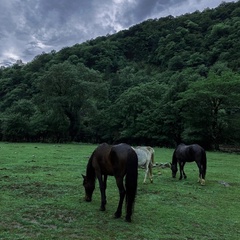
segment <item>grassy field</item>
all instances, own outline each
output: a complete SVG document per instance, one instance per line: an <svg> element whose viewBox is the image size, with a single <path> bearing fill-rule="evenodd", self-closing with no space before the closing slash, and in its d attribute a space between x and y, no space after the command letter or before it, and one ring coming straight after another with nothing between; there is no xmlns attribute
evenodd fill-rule
<svg viewBox="0 0 240 240"><path fill-rule="evenodd" d="M103 212L99 211L100 203L100 193L97 185L93 197L93 201L90 203L83 201L84 193L81 174L85 174L86 165L89 157L96 145L73 144L44 144L0 143L0 239L59 239L99 239L108 240L116 239L120 240L127 239L131 240L158 239L171 240L212 239L221 240L225 239L234 240L240 239L240 208L239 204L240 184L240 155L214 152L207 152L208 162L206 185L201 187L197 182L198 176L198 170L195 163L186 164L185 169L188 179L180 181L171 177L171 172L169 168L164 169L154 168L154 183L143 184L144 170L139 169L138 191L132 223L126 223L124 219L125 215L119 219L114 219L113 214L116 209L118 201L118 191L113 177L109 177L107 192L107 210ZM170 162L173 149L155 148L155 162L162 163Z"/></svg>

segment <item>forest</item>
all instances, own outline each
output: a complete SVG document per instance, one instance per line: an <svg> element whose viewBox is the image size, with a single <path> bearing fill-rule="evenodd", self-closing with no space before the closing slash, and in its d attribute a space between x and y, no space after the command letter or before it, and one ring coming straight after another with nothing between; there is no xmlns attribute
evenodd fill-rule
<svg viewBox="0 0 240 240"><path fill-rule="evenodd" d="M9 67L0 67L0 140L15 142L78 142L95 143L106 142L110 143L125 142L130 144L172 147L181 142L190 143L197 143L205 148L218 150L221 145L240 146L240 1L233 3L223 3L216 8L182 15L177 17L169 16L158 19L151 19L114 34L100 37L56 51L40 54L27 64L15 64Z"/></svg>

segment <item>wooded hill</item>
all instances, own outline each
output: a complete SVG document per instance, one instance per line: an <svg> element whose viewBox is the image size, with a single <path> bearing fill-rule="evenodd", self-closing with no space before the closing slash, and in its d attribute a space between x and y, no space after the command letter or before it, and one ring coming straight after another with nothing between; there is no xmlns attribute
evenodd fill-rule
<svg viewBox="0 0 240 240"><path fill-rule="evenodd" d="M197 143L208 149L213 148L218 149L220 144L240 145L240 2L233 3L223 3L215 9L207 9L202 12L197 11L191 14L187 14L177 17L170 16L158 19L150 19L128 29L115 34L96 38L83 43L62 49L58 52L54 51L36 56L30 63L22 66L17 64L0 70L0 141L40 141L55 142L76 141L96 143L105 141L109 143L124 142L141 145L146 144L161 146L173 146L178 142Z"/></svg>

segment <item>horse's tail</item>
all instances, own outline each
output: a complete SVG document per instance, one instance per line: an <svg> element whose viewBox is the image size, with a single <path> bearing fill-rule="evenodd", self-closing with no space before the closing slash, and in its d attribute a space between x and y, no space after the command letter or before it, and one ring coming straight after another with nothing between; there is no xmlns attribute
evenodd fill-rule
<svg viewBox="0 0 240 240"><path fill-rule="evenodd" d="M137 191L138 171L138 159L137 155L133 149L129 149L128 152L127 162L126 171L125 185L126 189L126 208L127 212L126 219L127 221L131 221L131 217L133 210L135 200Z"/></svg>
<svg viewBox="0 0 240 240"><path fill-rule="evenodd" d="M152 150L151 159L152 166L154 163L154 156L155 152L153 148Z"/></svg>
<svg viewBox="0 0 240 240"><path fill-rule="evenodd" d="M151 154L151 163L152 167L154 163L154 154L155 152L153 148L149 146L148 145L147 149Z"/></svg>
<svg viewBox="0 0 240 240"><path fill-rule="evenodd" d="M201 166L202 164L202 178L205 179L207 166L207 159L205 149L203 152L202 161Z"/></svg>

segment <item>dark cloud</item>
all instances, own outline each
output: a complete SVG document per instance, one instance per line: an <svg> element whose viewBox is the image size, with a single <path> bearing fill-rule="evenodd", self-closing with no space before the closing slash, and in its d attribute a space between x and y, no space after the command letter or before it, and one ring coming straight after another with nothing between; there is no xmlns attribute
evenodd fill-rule
<svg viewBox="0 0 240 240"><path fill-rule="evenodd" d="M31 61L36 55L53 50L57 51L64 47L71 46L99 36L110 34L129 27L150 18L158 18L169 15L177 16L182 14L204 9L208 7L211 8L218 6L223 0L126 0L23 0L0 0L0 38L1 42L0 47L0 66L15 62L20 58L24 62Z"/></svg>

